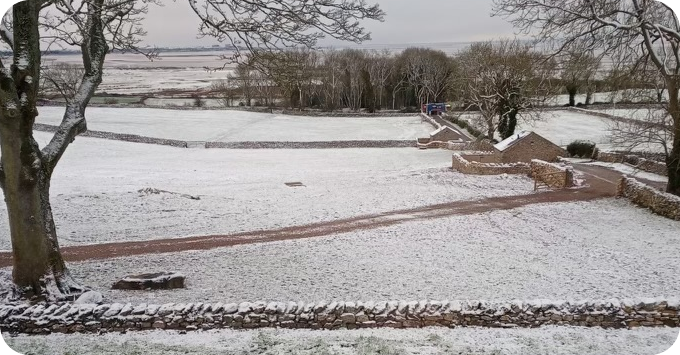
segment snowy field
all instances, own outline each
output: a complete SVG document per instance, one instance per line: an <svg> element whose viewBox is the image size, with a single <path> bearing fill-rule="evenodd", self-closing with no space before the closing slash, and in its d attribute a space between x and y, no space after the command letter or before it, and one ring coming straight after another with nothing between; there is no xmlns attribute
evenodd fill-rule
<svg viewBox="0 0 680 355"><path fill-rule="evenodd" d="M518 176L503 177L499 176L473 177L450 171L451 152L443 150L418 150L413 148L293 150L255 150L185 149L80 137L70 146L55 172L52 183L52 202L61 245L89 244L123 240L136 240L211 234L224 234L312 223L460 200L478 199L489 196L518 195L534 192L530 178ZM6 207L2 203L0 210L0 249L9 249ZM137 193L146 187L178 193L154 195ZM48 142L49 134L36 131L36 139L42 146ZM285 182L302 182L306 187L292 188L285 186ZM197 195L201 200L193 200L177 194Z"/></svg>
<svg viewBox="0 0 680 355"><path fill-rule="evenodd" d="M164 91L193 91L209 89L212 82L225 79L233 69L233 65L218 71L208 71L203 67L216 68L221 67L226 63L218 57L225 53L218 51L210 52L170 52L162 53L161 57L152 62L142 55L132 54L108 54L106 60L102 83L97 90L98 93L121 94L132 95L137 94L158 93ZM77 55L54 55L43 58L47 66L55 62L60 62L78 65L82 65L82 58Z"/></svg>
<svg viewBox="0 0 680 355"><path fill-rule="evenodd" d="M676 329L607 330L595 328L557 327L546 327L538 329L492 329L470 328L445 329L433 328L402 330L379 329L375 330L348 330L326 331L291 330L233 331L229 330L200 332L183 335L173 331L155 331L120 334L106 334L97 336L77 334L69 335L31 336L5 337L6 342L15 350L29 354L60 354L83 355L87 354L116 355L121 354L176 355L185 354L208 355L226 354L255 355L397 355L415 354L428 355L451 354L502 355L575 354L600 355L657 355L670 348L679 335Z"/></svg>
<svg viewBox="0 0 680 355"><path fill-rule="evenodd" d="M610 144L610 128L613 122L608 119L584 113L562 110L544 112L540 120L535 122L527 122L520 120L516 129L516 133L523 130L534 131L554 143L561 146L565 146L577 139L591 140L599 145L606 145ZM478 115L474 113L464 113L460 117L474 124L476 128L485 132L486 130L480 125Z"/></svg>
<svg viewBox="0 0 680 355"><path fill-rule="evenodd" d="M489 301L544 299L561 300L662 297L677 296L680 292L677 276L680 272L680 222L669 220L633 206L623 200L608 199L592 202L541 204L510 210L426 220L418 220L391 226L315 238L246 245L202 251L193 251L137 257L125 257L100 261L70 263L70 269L76 279L102 292L105 298L117 302L145 303L192 302L291 301L350 300L484 299ZM128 274L155 272L160 270L182 272L187 276L187 288L182 290L139 292L108 290L111 284Z"/></svg>
<svg viewBox="0 0 680 355"><path fill-rule="evenodd" d="M556 110L543 113L540 120L533 122L519 121L515 132L524 130L533 131L560 146L565 147L572 142L576 140L588 140L596 143L601 150L628 150L629 146L613 144L611 135L612 129L615 125L614 121L609 119L589 114L585 112L580 112L564 110ZM633 150L657 152L662 152L662 148L659 144L653 143L637 146ZM478 121L478 115L474 113L463 113L461 118L473 123L477 129L485 131ZM611 111L618 113L632 115L631 110L625 110L625 112Z"/></svg>
<svg viewBox="0 0 680 355"><path fill-rule="evenodd" d="M93 107L87 109L88 128L92 130L141 135L149 137L193 141L211 141L222 142L245 141L332 141L355 140L407 140L426 137L435 129L415 115L402 117L349 117L309 117L278 115L234 110L174 110L143 108L103 108ZM39 115L36 120L40 123L56 125L61 122L64 111L63 107L39 106Z"/></svg>
<svg viewBox="0 0 680 355"><path fill-rule="evenodd" d="M594 93L592 96L591 102L610 102L615 103L624 101L631 102L645 102L657 100L657 95L655 90L631 89L629 90L623 90L608 92L602 92ZM569 95L565 94L558 95L551 99L547 100L546 105L563 106L569 104ZM576 104L580 103L585 104L586 100L586 93L575 95L575 102ZM668 99L667 91L664 91L663 98Z"/></svg>
<svg viewBox="0 0 680 355"><path fill-rule="evenodd" d="M610 109L588 109L596 112L601 112L619 117L632 119L649 121L651 117L653 122L658 122L657 117L663 117L666 115L666 111L662 109L658 108L612 108Z"/></svg>

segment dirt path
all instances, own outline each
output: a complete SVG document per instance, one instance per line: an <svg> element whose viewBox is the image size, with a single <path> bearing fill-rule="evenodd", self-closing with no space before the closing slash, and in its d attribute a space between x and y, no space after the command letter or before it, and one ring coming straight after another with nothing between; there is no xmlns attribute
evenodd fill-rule
<svg viewBox="0 0 680 355"><path fill-rule="evenodd" d="M469 201L460 201L357 217L352 218L270 230L254 231L228 235L220 235L102 244L63 247L62 252L65 260L71 262L89 260L98 260L126 256L176 252L190 250L202 250L239 245L325 236L365 229L372 229L417 220L423 220L460 215L468 215L499 210L506 210L533 204L576 201L585 201L614 196L616 191L616 183L621 175L601 167L592 167L587 173L589 188L551 191L528 195L500 197ZM0 267L10 266L12 262L11 253L0 253Z"/></svg>

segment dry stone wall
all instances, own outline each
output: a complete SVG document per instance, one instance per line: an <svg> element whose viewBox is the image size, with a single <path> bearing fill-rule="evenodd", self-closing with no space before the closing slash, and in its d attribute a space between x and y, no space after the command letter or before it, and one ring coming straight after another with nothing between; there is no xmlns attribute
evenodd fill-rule
<svg viewBox="0 0 680 355"><path fill-rule="evenodd" d="M484 139L485 140L481 140L461 143L457 142L449 142L446 148L450 150L457 151L471 151L490 152L494 151L494 147L492 143L488 140Z"/></svg>
<svg viewBox="0 0 680 355"><path fill-rule="evenodd" d="M575 186L573 169L550 163L540 160L532 160L531 165L531 177L553 188L567 188Z"/></svg>
<svg viewBox="0 0 680 355"><path fill-rule="evenodd" d="M680 327L679 317L680 299L617 300L606 301L554 302L544 300L491 303L483 301L425 301L353 302L283 303L279 302L231 303L202 303L151 305L113 304L73 304L67 303L28 305L0 305L0 328L1 332L35 334L116 332L153 329L202 330L226 328L235 329L276 328L338 329L375 328L415 328L432 326L449 327L465 327L469 326L510 328L561 325L615 328L656 327Z"/></svg>
<svg viewBox="0 0 680 355"><path fill-rule="evenodd" d="M452 166L453 169L465 174L480 175L490 175L513 174L522 174L527 175L532 171L529 165L524 163L506 164L485 163L481 163L473 161L469 161L464 158L458 153L453 153Z"/></svg>
<svg viewBox="0 0 680 355"><path fill-rule="evenodd" d="M619 183L617 193L618 196L627 198L637 205L648 208L655 213L674 220L680 220L680 197L660 191L654 188L640 182L633 178L623 177Z"/></svg>
<svg viewBox="0 0 680 355"><path fill-rule="evenodd" d="M631 165L640 170L660 175L667 176L668 172L666 164L652 160L643 158L636 155L629 155L617 153L603 152L597 150L594 154L594 159L604 162L613 163L626 163Z"/></svg>

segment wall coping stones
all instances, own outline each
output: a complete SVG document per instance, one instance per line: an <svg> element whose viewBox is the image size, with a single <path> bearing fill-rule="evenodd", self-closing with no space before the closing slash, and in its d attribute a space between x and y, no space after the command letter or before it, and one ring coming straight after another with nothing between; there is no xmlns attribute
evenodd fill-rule
<svg viewBox="0 0 680 355"><path fill-rule="evenodd" d="M169 303L161 305L143 304L137 305L116 303L99 305L63 303L30 305L26 304L0 304L0 330L4 332L35 334L64 333L99 333L103 332L145 330L153 328L183 330L277 328L339 329L374 328L388 327L395 328L417 328L429 326L452 327L474 327L529 328L550 325L580 326L612 328L661 327L680 327L680 298L650 298L646 299L575 300L516 300L501 302L479 300L409 301L405 300L354 302L328 301L312 302L269 302L215 303L177 304Z"/></svg>

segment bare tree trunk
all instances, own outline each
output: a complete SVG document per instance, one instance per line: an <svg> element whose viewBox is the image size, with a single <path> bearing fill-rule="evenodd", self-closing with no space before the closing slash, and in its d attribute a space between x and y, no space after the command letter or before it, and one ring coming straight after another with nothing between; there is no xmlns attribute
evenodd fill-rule
<svg viewBox="0 0 680 355"><path fill-rule="evenodd" d="M669 97L669 113L673 119L674 123L674 128L673 143L671 152L667 158L668 180L667 192L671 193L675 195L680 195L680 115L679 88L674 78L670 78L667 80Z"/></svg>
<svg viewBox="0 0 680 355"><path fill-rule="evenodd" d="M20 295L27 297L43 296L43 289L54 295L67 295L82 291L71 279L60 253L50 202L50 169L44 165L38 145L33 138L30 129L35 115L23 114L20 120L3 120L0 130L3 153L2 157L3 171L10 170L17 173L2 175L2 187L7 207L13 255L13 280L17 287ZM11 166L20 168L6 169ZM26 127L30 121L31 126Z"/></svg>
<svg viewBox="0 0 680 355"><path fill-rule="evenodd" d="M2 154L0 165L0 187L3 191L8 213L13 255L13 280L16 286L17 296L26 297L64 296L83 289L72 282L60 253L49 197L50 180L52 172L61 152L45 157L33 137L32 130L37 113L36 104L41 59L38 26L38 17L41 3L36 1L23 1L13 7L14 24L23 24L15 27L14 34L15 43L14 60L10 77L5 71L0 77L0 86L3 96L3 107L0 116L0 147Z"/></svg>
<svg viewBox="0 0 680 355"><path fill-rule="evenodd" d="M567 88L567 90L569 97L569 105L570 107L574 107L576 105L575 98L577 91L575 88Z"/></svg>

